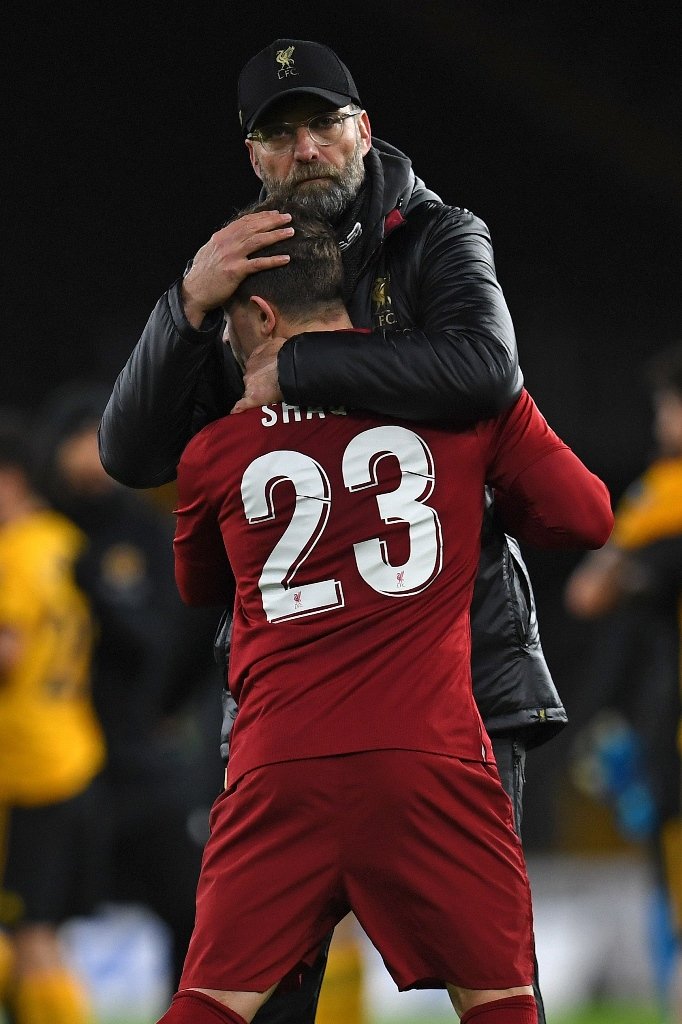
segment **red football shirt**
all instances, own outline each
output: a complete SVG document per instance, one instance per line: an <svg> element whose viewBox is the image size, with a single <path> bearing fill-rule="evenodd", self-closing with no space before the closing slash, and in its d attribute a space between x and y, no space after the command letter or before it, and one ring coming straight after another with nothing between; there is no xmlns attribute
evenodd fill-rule
<svg viewBox="0 0 682 1024"><path fill-rule="evenodd" d="M183 598L194 605L225 602L230 565L237 581L229 687L240 708L231 740L230 783L257 766L287 760L389 748L411 749L475 760L492 760L491 748L471 693L469 608L478 562L485 482L497 487L502 503L524 504L526 539L552 546L598 546L608 537L610 508L607 490L550 429L526 392L505 414L460 432L403 421L388 422L362 414L300 409L283 403L224 418L203 429L188 445L178 470L179 506L175 544L176 576Z"/></svg>

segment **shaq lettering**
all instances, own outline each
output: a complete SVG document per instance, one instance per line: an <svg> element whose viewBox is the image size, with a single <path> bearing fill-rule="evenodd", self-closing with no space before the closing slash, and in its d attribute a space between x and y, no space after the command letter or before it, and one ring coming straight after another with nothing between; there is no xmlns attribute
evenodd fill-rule
<svg viewBox="0 0 682 1024"><path fill-rule="evenodd" d="M320 407L304 408L283 402L278 405L270 406L266 405L262 406L262 413L261 424L265 427L271 427L280 422L284 424L295 423L312 420L313 418L324 419L328 415L342 416L347 414L346 409L341 406L324 410Z"/></svg>

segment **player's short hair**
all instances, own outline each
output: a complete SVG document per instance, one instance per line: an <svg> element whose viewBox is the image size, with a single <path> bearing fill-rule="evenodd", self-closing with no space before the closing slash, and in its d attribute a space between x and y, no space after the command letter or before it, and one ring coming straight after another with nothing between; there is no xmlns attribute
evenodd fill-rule
<svg viewBox="0 0 682 1024"><path fill-rule="evenodd" d="M339 248L333 228L328 222L291 200L279 199L273 194L266 201L251 205L238 213L232 220L238 220L249 213L272 210L291 214L294 235L254 253L254 257L289 254L289 262L279 267L254 273L243 280L226 306L227 313L235 303L246 304L252 295L258 295L277 306L282 312L295 319L326 313L343 303L344 272Z"/></svg>
<svg viewBox="0 0 682 1024"><path fill-rule="evenodd" d="M657 353L647 362L645 370L646 379L650 389L655 392L666 391L675 393L682 398L682 341Z"/></svg>

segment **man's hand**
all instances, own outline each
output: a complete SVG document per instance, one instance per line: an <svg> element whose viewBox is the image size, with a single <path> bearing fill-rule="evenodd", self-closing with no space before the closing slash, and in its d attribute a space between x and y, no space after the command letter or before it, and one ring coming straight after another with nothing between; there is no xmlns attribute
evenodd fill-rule
<svg viewBox="0 0 682 1024"><path fill-rule="evenodd" d="M273 338L253 351L244 367L244 396L236 403L231 412L239 413L248 409L265 405L270 405L283 400L283 396L279 388L277 358L278 352L287 339L283 338Z"/></svg>
<svg viewBox="0 0 682 1024"><path fill-rule="evenodd" d="M624 553L614 545L608 545L598 551L591 552L577 567L570 576L564 589L564 600L567 610L578 619L593 619L601 617L614 609L626 592L623 585L628 563Z"/></svg>
<svg viewBox="0 0 682 1024"><path fill-rule="evenodd" d="M190 269L182 284L182 297L186 318L197 329L208 312L225 304L242 281L250 274L284 265L290 260L288 255L249 258L252 254L265 247L292 236L295 230L287 225L292 216L274 211L265 211L247 215L217 231L197 253Z"/></svg>

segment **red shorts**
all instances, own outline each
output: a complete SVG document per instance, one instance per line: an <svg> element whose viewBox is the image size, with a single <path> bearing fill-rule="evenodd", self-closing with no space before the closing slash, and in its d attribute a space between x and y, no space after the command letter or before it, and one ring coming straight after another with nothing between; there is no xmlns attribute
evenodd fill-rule
<svg viewBox="0 0 682 1024"><path fill-rule="evenodd" d="M262 992L312 963L325 936L351 908L383 958L398 988L443 987L445 982L472 989L499 989L530 984L534 978L531 898L521 846L513 828L511 807L494 766L412 751L386 750L280 763L251 771L215 802L197 895L197 916L180 987Z"/></svg>

